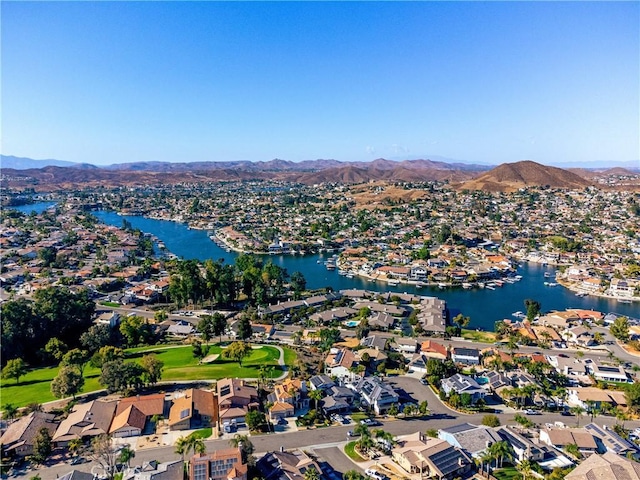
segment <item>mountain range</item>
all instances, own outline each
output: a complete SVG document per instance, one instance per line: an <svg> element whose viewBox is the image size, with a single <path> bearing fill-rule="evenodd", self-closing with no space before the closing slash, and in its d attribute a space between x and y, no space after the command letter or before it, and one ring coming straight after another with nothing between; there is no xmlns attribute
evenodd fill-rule
<svg viewBox="0 0 640 480"><path fill-rule="evenodd" d="M569 170L543 165L529 160L512 163L506 163L493 168L488 165L468 164L457 162L451 163L426 159L395 161L381 158L368 162L343 162L331 159L324 159L295 162L279 159L263 162L246 161L173 163L167 162L137 162L98 167L94 165L55 161L63 165L12 169L11 165L43 165L53 160L35 160L16 157L2 156L2 186L22 188L31 187L41 191L91 186L125 186L212 182L219 181L275 179L306 184L335 183L353 184L374 181L400 182L447 181L458 189L497 191L509 191L528 186L547 186L555 188L583 188L596 183L599 177L615 175L631 177L631 186L635 187L634 173L621 168L599 171L580 169Z"/></svg>

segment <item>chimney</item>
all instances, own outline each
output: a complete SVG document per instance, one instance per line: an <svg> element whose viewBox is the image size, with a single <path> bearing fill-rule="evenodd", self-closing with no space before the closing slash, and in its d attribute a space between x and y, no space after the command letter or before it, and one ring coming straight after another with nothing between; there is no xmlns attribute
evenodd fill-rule
<svg viewBox="0 0 640 480"><path fill-rule="evenodd" d="M280 446L280 452L284 452L284 447L282 446Z"/></svg>

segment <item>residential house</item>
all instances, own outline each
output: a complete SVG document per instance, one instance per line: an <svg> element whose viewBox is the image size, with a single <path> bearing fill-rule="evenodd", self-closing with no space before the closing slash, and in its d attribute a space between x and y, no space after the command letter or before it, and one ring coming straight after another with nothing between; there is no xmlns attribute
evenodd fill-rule
<svg viewBox="0 0 640 480"><path fill-rule="evenodd" d="M626 397L624 391L612 390L605 390L595 387L576 387L567 389L567 403L572 406L578 406L587 411L591 408L599 410L611 410L616 407L626 409L627 405Z"/></svg>
<svg viewBox="0 0 640 480"><path fill-rule="evenodd" d="M218 409L215 395L212 391L197 389L187 389L183 396L174 399L169 414L169 426L171 430L186 430L215 425L218 418Z"/></svg>
<svg viewBox="0 0 640 480"><path fill-rule="evenodd" d="M249 410L255 409L259 407L259 399L257 390L255 387L248 385L241 379L233 379L228 378L217 381L217 394L219 414L219 419L221 424L234 421L241 424L245 423L245 416Z"/></svg>
<svg viewBox="0 0 640 480"><path fill-rule="evenodd" d="M329 353L325 361L325 374L341 379L353 379L355 376L354 368L358 366L358 361L354 352L347 348L331 348Z"/></svg>
<svg viewBox="0 0 640 480"><path fill-rule="evenodd" d="M586 459L572 471L566 475L565 480L591 480L595 478L599 479L616 480L640 480L640 464L634 461L613 453L609 452L602 455L592 455Z"/></svg>
<svg viewBox="0 0 640 480"><path fill-rule="evenodd" d="M565 330L564 335L565 339L570 342L576 345L586 347L595 345L596 343L593 337L593 334L583 326L578 326Z"/></svg>
<svg viewBox="0 0 640 480"><path fill-rule="evenodd" d="M600 427L594 423L590 423L584 427L586 431L593 435L598 445L598 452L600 453L611 452L620 455L628 455L626 454L636 455L639 450L635 444L619 435L614 431L610 429L605 425Z"/></svg>
<svg viewBox="0 0 640 480"><path fill-rule="evenodd" d="M475 379L461 374L456 374L446 379L442 380L441 387L442 389L448 396L455 392L460 395L467 393L471 396L473 405L480 399L483 399L487 392L479 385Z"/></svg>
<svg viewBox="0 0 640 480"><path fill-rule="evenodd" d="M422 329L430 334L445 335L446 329L447 309L445 301L435 297L421 297L420 304L416 307L420 310L416 318Z"/></svg>
<svg viewBox="0 0 640 480"><path fill-rule="evenodd" d="M377 312L368 317L367 321L368 321L370 328L377 330L387 331L393 328L397 320L397 318L385 312Z"/></svg>
<svg viewBox="0 0 640 480"><path fill-rule="evenodd" d="M51 439L59 446L66 446L68 442L74 439L82 439L108 433L117 405L117 401L103 401L96 400L76 405L66 419L62 420Z"/></svg>
<svg viewBox="0 0 640 480"><path fill-rule="evenodd" d="M450 479L464 475L471 470L473 463L466 453L443 440L429 437L419 431L400 440L392 450L392 459L409 474L420 474L421 478Z"/></svg>
<svg viewBox="0 0 640 480"><path fill-rule="evenodd" d="M270 393L267 398L269 402L273 404L269 410L270 418L273 420L280 418L294 417L295 409L302 409L307 408L309 404L309 400L307 396L307 389L306 382L298 379L287 379L281 384L275 385L274 392Z"/></svg>
<svg viewBox="0 0 640 480"><path fill-rule="evenodd" d="M377 377L363 377L357 382L348 386L360 395L363 404L372 408L377 415L387 412L393 404L399 403L399 396L390 385L385 383Z"/></svg>
<svg viewBox="0 0 640 480"><path fill-rule="evenodd" d="M413 372L423 374L423 375L427 373L427 366L428 358L424 354L420 353L415 353L410 360L407 366L409 373Z"/></svg>
<svg viewBox="0 0 640 480"><path fill-rule="evenodd" d="M386 362L387 358L388 358L387 354L380 350L375 348L366 348L355 351L356 357L361 364L368 364L371 369L375 369L380 364ZM367 362L364 361L364 359L368 358Z"/></svg>
<svg viewBox="0 0 640 480"><path fill-rule="evenodd" d="M407 354L411 356L417 352L418 348L418 343L414 338L409 338L397 337L391 344L391 349L400 353Z"/></svg>
<svg viewBox="0 0 640 480"><path fill-rule="evenodd" d="M306 471L312 468L316 470L321 477L323 472L318 463L301 450L296 449L291 451L284 451L268 452L257 462L256 466L264 480L304 480Z"/></svg>
<svg viewBox="0 0 640 480"><path fill-rule="evenodd" d="M322 374L320 375L315 375L309 379L309 383L311 390L326 390L335 385L335 383L328 375Z"/></svg>
<svg viewBox="0 0 640 480"><path fill-rule="evenodd" d="M233 448L219 449L207 454L197 454L191 457L189 465L189 480L247 480L247 465L242 462L242 456L241 447Z"/></svg>
<svg viewBox="0 0 640 480"><path fill-rule="evenodd" d="M496 443L503 440L496 431L486 426L478 426L467 423L460 424L438 430L438 438L446 441L450 444L461 449L473 457L480 458L492 444Z"/></svg>
<svg viewBox="0 0 640 480"><path fill-rule="evenodd" d="M353 405L358 397L356 393L347 387L334 385L327 390L326 395L321 401L321 409L328 415L335 413L346 413L352 410Z"/></svg>
<svg viewBox="0 0 640 480"><path fill-rule="evenodd" d="M23 457L31 455L34 451L35 439L41 429L46 428L52 436L58 427L58 423L54 421L55 415L42 412L32 412L8 425L8 426L0 438L0 444L2 447L2 453L11 457Z"/></svg>
<svg viewBox="0 0 640 480"><path fill-rule="evenodd" d="M135 471L127 476L123 476L123 480L183 480L184 474L184 461L182 459L159 463L156 461L152 461L143 465L140 471Z"/></svg>
<svg viewBox="0 0 640 480"><path fill-rule="evenodd" d="M618 365L606 365L592 362L588 365L588 369L597 381L610 382L633 383L633 381L622 366Z"/></svg>
<svg viewBox="0 0 640 480"><path fill-rule="evenodd" d="M480 353L478 349L470 348L455 347L452 349L452 353L451 357L454 362L466 365L480 365Z"/></svg>
<svg viewBox="0 0 640 480"><path fill-rule="evenodd" d="M97 316L96 323L101 324L105 324L110 326L110 328L114 328L118 326L120 322L120 313L113 311L99 311L101 312L96 312Z"/></svg>
<svg viewBox="0 0 640 480"><path fill-rule="evenodd" d="M168 412L168 405L165 401L165 395L161 393L157 394L145 395L138 395L121 399L118 404L109 432L116 437L124 437L141 435L150 419L156 415L165 417Z"/></svg>
<svg viewBox="0 0 640 480"><path fill-rule="evenodd" d="M548 427L540 429L540 441L563 451L567 445L575 444L583 455L588 455L597 452L598 447L592 434L583 428L565 428Z"/></svg>
<svg viewBox="0 0 640 480"><path fill-rule="evenodd" d="M383 351L387 348L388 339L379 335L371 335L361 339L360 344L362 346Z"/></svg>
<svg viewBox="0 0 640 480"><path fill-rule="evenodd" d="M536 461L540 461L544 459L545 455L544 449L512 426L508 425L496 428L496 432L502 440L507 442L513 450L516 462L522 462L523 460Z"/></svg>
<svg viewBox="0 0 640 480"><path fill-rule="evenodd" d="M72 471L57 478L60 480L96 480L96 476L94 474L77 470L72 470Z"/></svg>
<svg viewBox="0 0 640 480"><path fill-rule="evenodd" d="M420 352L428 358L432 358L445 361L444 360L448 359L449 353L446 346L431 340L427 340L421 343Z"/></svg>

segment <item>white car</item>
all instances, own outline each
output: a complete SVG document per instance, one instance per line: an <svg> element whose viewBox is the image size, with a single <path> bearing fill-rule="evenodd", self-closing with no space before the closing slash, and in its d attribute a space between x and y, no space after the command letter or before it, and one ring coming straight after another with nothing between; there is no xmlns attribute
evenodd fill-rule
<svg viewBox="0 0 640 480"><path fill-rule="evenodd" d="M385 475L373 469L366 469L365 471L365 475L366 475L377 480L386 480L387 478Z"/></svg>

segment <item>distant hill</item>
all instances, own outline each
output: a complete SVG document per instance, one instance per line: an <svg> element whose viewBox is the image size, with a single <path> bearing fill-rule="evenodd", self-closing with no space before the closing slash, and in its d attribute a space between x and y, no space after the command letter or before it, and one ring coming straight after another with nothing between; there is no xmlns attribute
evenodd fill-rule
<svg viewBox="0 0 640 480"><path fill-rule="evenodd" d="M502 191L507 192L530 186L547 186L555 188L580 189L593 184L589 180L569 171L555 167L547 166L529 160L512 163L506 163L461 184L459 189L480 190L498 192Z"/></svg>
<svg viewBox="0 0 640 480"><path fill-rule="evenodd" d="M0 155L0 166L3 170L8 168L21 170L25 169L42 168L49 166L68 167L76 167L81 165L73 162L51 159L37 160L29 158L4 155Z"/></svg>

